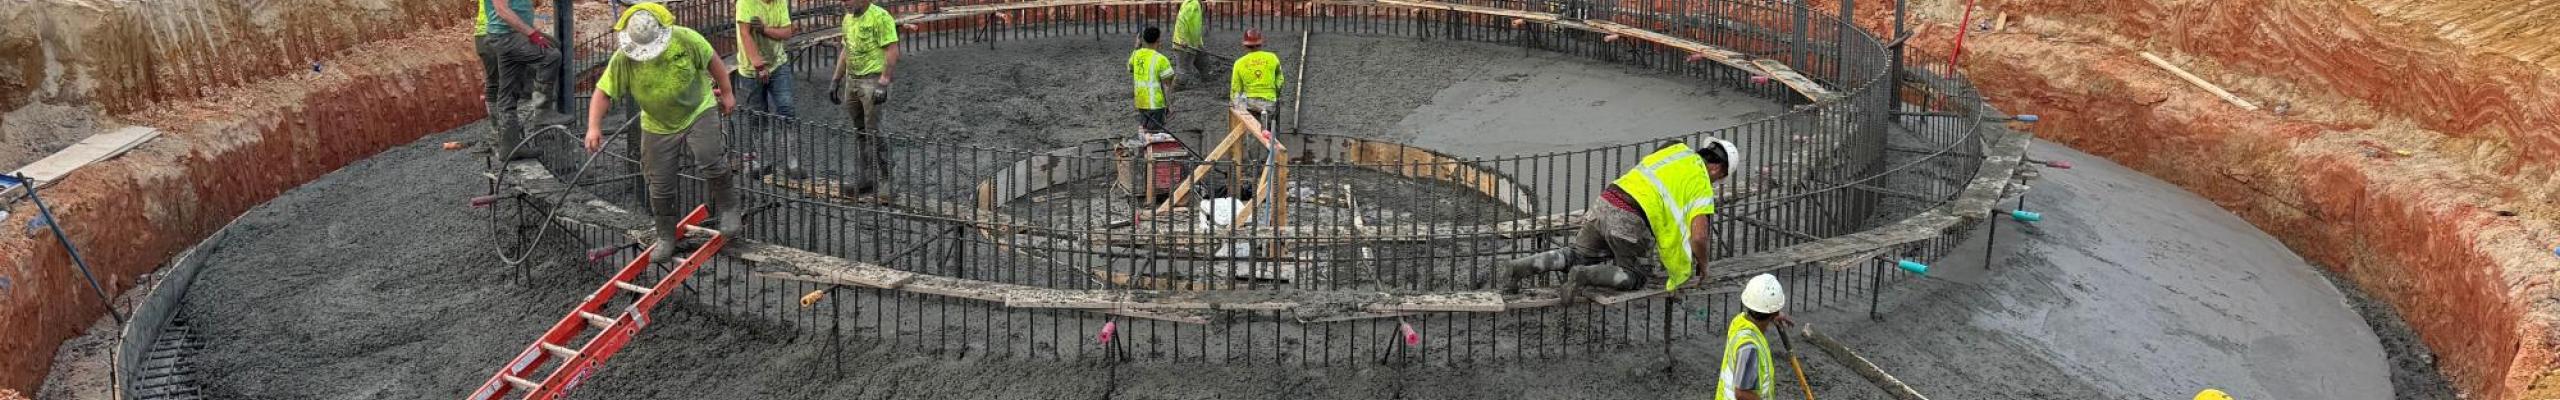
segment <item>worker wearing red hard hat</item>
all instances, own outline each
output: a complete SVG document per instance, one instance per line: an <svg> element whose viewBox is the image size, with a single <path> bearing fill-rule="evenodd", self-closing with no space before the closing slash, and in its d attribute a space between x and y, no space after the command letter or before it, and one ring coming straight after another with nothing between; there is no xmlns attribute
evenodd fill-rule
<svg viewBox="0 0 2560 400"><path fill-rule="evenodd" d="M1284 81L1280 71L1281 61L1275 54L1261 49L1264 42L1262 33L1257 29L1248 29L1244 34L1242 44L1249 52L1238 58L1231 71L1230 101L1232 106L1244 109L1258 119L1267 121L1277 101L1277 94Z"/></svg>

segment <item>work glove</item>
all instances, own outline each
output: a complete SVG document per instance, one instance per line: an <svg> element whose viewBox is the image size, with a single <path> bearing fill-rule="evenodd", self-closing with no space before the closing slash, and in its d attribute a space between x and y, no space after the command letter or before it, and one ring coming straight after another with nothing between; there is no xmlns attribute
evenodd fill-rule
<svg viewBox="0 0 2560 400"><path fill-rule="evenodd" d="M529 41L533 44L542 48L553 48L548 38L540 32L530 32L527 35Z"/></svg>
<svg viewBox="0 0 2560 400"><path fill-rule="evenodd" d="M877 105L887 103L889 90L884 86L877 89L872 89L871 93L872 103L873 105Z"/></svg>
<svg viewBox="0 0 2560 400"><path fill-rule="evenodd" d="M840 78L831 80L830 87L829 99L831 103L839 105L843 104L843 86Z"/></svg>

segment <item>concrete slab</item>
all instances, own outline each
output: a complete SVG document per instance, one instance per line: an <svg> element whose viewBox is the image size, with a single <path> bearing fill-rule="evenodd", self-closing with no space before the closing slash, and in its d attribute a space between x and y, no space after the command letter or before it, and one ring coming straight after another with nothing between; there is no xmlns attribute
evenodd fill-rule
<svg viewBox="0 0 2560 400"><path fill-rule="evenodd" d="M2000 219L2000 245L1989 270L1982 271L1983 245L1978 239L1933 265L1940 277L1888 293L1882 322L1864 323L1862 313L1824 313L1819 318L1846 342L1877 357L1877 363L1934 398L2185 398L2206 387L2220 388L2242 398L2301 399L2384 399L2392 397L2389 363L2377 337L2332 284L2280 242L2201 197L2097 157L2041 141L2029 151L2037 159L2070 161L2076 170L2048 170L2027 197L2027 209L2044 213L2048 219L2030 225Z"/></svg>

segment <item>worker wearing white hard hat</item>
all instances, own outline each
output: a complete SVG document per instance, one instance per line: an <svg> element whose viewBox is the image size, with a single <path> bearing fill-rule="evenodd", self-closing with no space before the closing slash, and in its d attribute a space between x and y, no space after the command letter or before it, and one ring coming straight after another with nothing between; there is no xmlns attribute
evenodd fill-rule
<svg viewBox="0 0 2560 400"><path fill-rule="evenodd" d="M1715 212L1715 182L1724 179L1741 154L1731 141L1709 138L1695 145L1676 142L1664 145L1641 159L1639 164L1607 185L1584 212L1581 228L1569 246L1499 263L1497 276L1505 292L1517 292L1521 280L1544 273L1566 271L1565 298L1572 302L1579 287L1588 286L1630 291L1656 281L1663 290L1674 292L1695 282L1688 279L1704 268L1712 251L1710 218ZM1659 266L1645 266L1642 261L1648 251L1655 253Z"/></svg>
<svg viewBox="0 0 2560 400"><path fill-rule="evenodd" d="M1759 400L1772 398L1776 384L1775 360L1763 329L1783 329L1789 322L1782 311L1787 302L1782 284L1776 277L1768 274L1760 274L1748 280L1739 296L1746 311L1735 316L1729 324L1714 399L1719 400Z"/></svg>
<svg viewBox="0 0 2560 400"><path fill-rule="evenodd" d="M603 118L617 97L627 99L639 109L641 172L656 230L656 244L649 255L658 260L668 260L674 251L679 211L687 207L677 204L677 172L681 161L688 159L701 167L701 174L709 183L710 207L717 217L718 229L733 230L740 228L743 208L736 198L721 119L707 114L716 107L723 116L735 109L726 66L703 35L674 23L673 15L661 4L644 1L626 10L614 26L618 45L597 82L589 107L585 145L591 151L601 150Z"/></svg>

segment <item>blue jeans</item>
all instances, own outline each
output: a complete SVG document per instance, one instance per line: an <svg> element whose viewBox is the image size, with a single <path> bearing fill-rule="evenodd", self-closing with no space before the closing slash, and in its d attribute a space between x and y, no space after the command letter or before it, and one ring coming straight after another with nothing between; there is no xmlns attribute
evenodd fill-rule
<svg viewBox="0 0 2560 400"><path fill-rule="evenodd" d="M738 99L742 108L768 113L787 118L794 117L792 82L794 78L793 67L788 64L770 73L769 77L761 80L754 78L732 74L733 86L738 92Z"/></svg>

